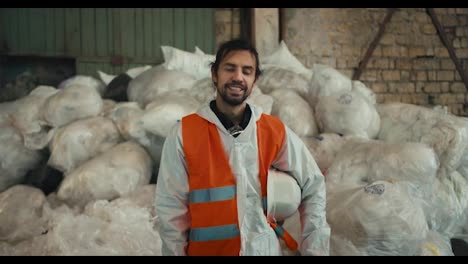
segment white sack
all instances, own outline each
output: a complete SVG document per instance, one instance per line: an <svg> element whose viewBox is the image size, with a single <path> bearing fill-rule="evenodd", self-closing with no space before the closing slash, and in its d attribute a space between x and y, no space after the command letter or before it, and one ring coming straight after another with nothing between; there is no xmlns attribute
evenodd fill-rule
<svg viewBox="0 0 468 264"><path fill-rule="evenodd" d="M376 94L369 88L363 83L361 81L353 80L352 83L352 91L359 95L369 103L372 105L375 105L376 103Z"/></svg>
<svg viewBox="0 0 468 264"><path fill-rule="evenodd" d="M133 79L135 78L142 73L152 68L152 66L150 65L144 65L146 66L142 66L128 69L125 73L130 77ZM98 70L97 72L101 81L105 84L106 88L116 76L117 78L117 75L114 75L108 74Z"/></svg>
<svg viewBox="0 0 468 264"><path fill-rule="evenodd" d="M150 65L146 65L144 66L136 67L128 69L125 73L133 79L135 78L146 71L152 68L152 66Z"/></svg>
<svg viewBox="0 0 468 264"><path fill-rule="evenodd" d="M141 125L140 118L144 114L144 110L139 107L138 103L134 102L121 102L116 105L109 114L108 116L115 124L118 130L122 137L126 140L138 139L138 141L144 141L146 136L146 132Z"/></svg>
<svg viewBox="0 0 468 264"><path fill-rule="evenodd" d="M311 137L301 137L302 140L306 145L308 149L311 153L322 173L325 177L328 172L327 172L329 168L332 164L336 156L341 149L343 144L345 143L345 138L337 134L331 133L324 133Z"/></svg>
<svg viewBox="0 0 468 264"><path fill-rule="evenodd" d="M105 94L106 85L101 81L96 79L96 78L89 76L77 75L72 77L71 77L63 81L58 85L58 89L64 89L70 86L76 85L87 86L94 89L101 95Z"/></svg>
<svg viewBox="0 0 468 264"><path fill-rule="evenodd" d="M153 172L156 173L159 171L159 165L161 157L162 149L164 143L165 137L156 135L144 129L141 119L144 114L144 110L142 110L136 102L124 102L117 104L109 116L113 120L122 136L125 140L138 142L139 144L143 146L150 155L153 160Z"/></svg>
<svg viewBox="0 0 468 264"><path fill-rule="evenodd" d="M66 175L86 161L106 151L121 141L121 137L117 128L114 124L111 119L100 117L91 117L93 118L82 119L69 124L58 129L53 138L49 147L51 153L48 164Z"/></svg>
<svg viewBox="0 0 468 264"><path fill-rule="evenodd" d="M0 194L0 241L4 241L14 243L31 238L34 236L40 235L47 230L47 213L48 207L46 199L41 190L30 186L22 185L16 185L1 193Z"/></svg>
<svg viewBox="0 0 468 264"><path fill-rule="evenodd" d="M443 114L421 106L401 103L377 104L377 109L381 119L381 128L377 138L390 142L418 142L426 144L434 149L440 160L440 168L438 174L443 177L458 169L461 164L463 156L468 145L468 126L463 122L452 116Z"/></svg>
<svg viewBox="0 0 468 264"><path fill-rule="evenodd" d="M426 240L422 246L420 253L417 255L422 256L454 256L454 255L450 241L450 238L444 236L435 231L429 230L427 235Z"/></svg>
<svg viewBox="0 0 468 264"><path fill-rule="evenodd" d="M44 121L45 121L50 125L54 127L59 127L80 119L89 117L96 116L101 112L103 106L103 102L99 93L92 87L75 84L68 85L62 90L48 98L44 105L43 114Z"/></svg>
<svg viewBox="0 0 468 264"><path fill-rule="evenodd" d="M98 70L97 72L100 79L106 86L106 88L108 84L109 86L109 83L118 75L114 75L108 74Z"/></svg>
<svg viewBox="0 0 468 264"><path fill-rule="evenodd" d="M263 112L267 114L271 114L272 107L274 102L274 98L272 96L262 93L262 91L255 85L250 95L247 99L246 102L253 105L257 106L262 109Z"/></svg>
<svg viewBox="0 0 468 264"><path fill-rule="evenodd" d="M130 204L116 204L101 200L87 205L83 213L76 215L69 210L54 210L51 215L47 234L22 242L16 245L0 244L0 254L5 255L19 255L58 256L139 256L144 255L161 256L161 240L159 234L153 226L155 221L147 209Z"/></svg>
<svg viewBox="0 0 468 264"><path fill-rule="evenodd" d="M41 112L47 99L59 91L53 87L49 86L38 86L26 96L15 101L4 103L0 103L0 123L8 123L12 125L17 129L18 129L22 136L24 145L31 150L36 150L44 148L48 143L53 133L49 133L49 128L47 128L42 120Z"/></svg>
<svg viewBox="0 0 468 264"><path fill-rule="evenodd" d="M305 100L298 95L296 91L285 89L278 89L269 94L274 98L274 102L271 114L278 117L300 137L309 137L318 134L318 129L316 124L313 110Z"/></svg>
<svg viewBox="0 0 468 264"><path fill-rule="evenodd" d="M162 94L156 99L151 102L145 109L145 113L141 118L142 125L145 130L157 135L165 138L169 133L172 127L181 120L183 116L193 113L200 107L200 103L192 97L190 97L186 91L175 91Z"/></svg>
<svg viewBox="0 0 468 264"><path fill-rule="evenodd" d="M99 114L99 116L108 117L108 116L113 110L116 107L117 103L117 102L111 99L103 99L103 106L101 111Z"/></svg>
<svg viewBox="0 0 468 264"><path fill-rule="evenodd" d="M131 205L136 206L142 208L146 208L150 213L152 217L156 217L154 204L156 185L154 184L148 184L143 186L142 186L137 189L133 192L116 199L112 201L112 204L121 207L125 205Z"/></svg>
<svg viewBox="0 0 468 264"><path fill-rule="evenodd" d="M262 74L258 79L256 83L263 93L268 94L277 89L290 89L296 91L300 95L304 97L308 94L308 80L304 77L296 72L276 66L272 66L264 70Z"/></svg>
<svg viewBox="0 0 468 264"><path fill-rule="evenodd" d="M211 62L215 61L215 55L193 53L178 49L174 47L162 45L161 48L165 62L163 64L167 69L180 71L191 75L197 79L197 80L209 77L211 76Z"/></svg>
<svg viewBox="0 0 468 264"><path fill-rule="evenodd" d="M348 139L335 158L334 163L330 167L327 174L327 184L345 185L354 185L359 186L371 183L377 181L387 181L391 182L402 181L406 181L412 185L417 189L415 195L427 198L433 195L433 186L435 183L436 175L439 165L437 157L433 149L423 144L417 143L389 143L375 140L369 141L362 139Z"/></svg>
<svg viewBox="0 0 468 264"><path fill-rule="evenodd" d="M0 192L5 190L10 187L23 181L25 176L28 171L38 166L42 158L42 157L39 151L26 148L23 144L21 135L17 129L7 124L0 124Z"/></svg>
<svg viewBox="0 0 468 264"><path fill-rule="evenodd" d="M309 83L309 88L307 96L307 100L313 108L319 100L319 97L325 96L329 96L337 93L344 92L350 92L352 89L352 84L351 80L346 76L335 69L329 66L320 64L313 64L312 70L314 73Z"/></svg>
<svg viewBox="0 0 468 264"><path fill-rule="evenodd" d="M166 92L184 89L190 89L195 84L195 78L187 73L175 70L168 70L161 66L157 67L154 67L146 71L139 75L129 83L129 86L127 92L129 101L133 101L138 102L140 106L144 108L149 103L159 97L159 95Z"/></svg>
<svg viewBox="0 0 468 264"><path fill-rule="evenodd" d="M362 255L393 256L409 256L417 254L425 241L428 229L425 217L420 204L414 202L405 183L393 183L378 181L364 187L350 188L344 188L339 191L335 190L331 195L327 195L327 218L332 231L332 236L337 236L352 243L354 247L346 247L354 250L346 253L346 248L336 249L341 244L333 244L333 239L331 246L334 250L346 255L358 254Z"/></svg>
<svg viewBox="0 0 468 264"><path fill-rule="evenodd" d="M376 108L354 92L337 92L332 95L320 97L315 109L315 116L318 127L321 132L336 133L344 135L349 135L372 139L376 137L380 129L380 118Z"/></svg>
<svg viewBox="0 0 468 264"><path fill-rule="evenodd" d="M24 135L41 131L41 124L40 120L41 116L39 114L47 98L59 91L51 86L38 86L26 96L15 101L10 102L0 103L0 124L3 123L8 122L12 124Z"/></svg>
<svg viewBox="0 0 468 264"><path fill-rule="evenodd" d="M151 168L152 164L151 159L144 149L138 144L131 142L127 142L116 145L106 152L86 162L70 173L62 182L58 191L58 198L64 201L71 205L77 205L82 206L91 201L102 199L111 200L131 192L143 185L148 184L151 176Z"/></svg>
<svg viewBox="0 0 468 264"><path fill-rule="evenodd" d="M216 95L216 92L215 87L211 78L212 77L206 77L208 78L201 79L196 81L193 86L188 91L189 95L194 98L199 102L203 104L210 101L215 99Z"/></svg>
<svg viewBox="0 0 468 264"><path fill-rule="evenodd" d="M430 229L438 232L441 234L451 238L462 229L468 227L467 219L466 216L468 200L468 182L456 171L451 173L450 177L439 177L434 185L434 195L424 203L424 208L426 213L428 224Z"/></svg>
<svg viewBox="0 0 468 264"><path fill-rule="evenodd" d="M307 80L311 78L313 73L310 69L306 68L289 50L283 39L279 45L272 53L267 56L260 58L260 63L262 66L262 68L267 68L272 66L281 67L297 73L303 75Z"/></svg>

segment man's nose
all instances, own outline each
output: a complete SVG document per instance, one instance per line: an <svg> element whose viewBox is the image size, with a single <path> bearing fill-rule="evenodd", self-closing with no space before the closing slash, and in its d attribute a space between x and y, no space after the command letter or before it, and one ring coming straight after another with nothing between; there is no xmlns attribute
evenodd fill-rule
<svg viewBox="0 0 468 264"><path fill-rule="evenodd" d="M240 81L242 81L243 77L243 74L241 70L236 70L233 75L233 80Z"/></svg>

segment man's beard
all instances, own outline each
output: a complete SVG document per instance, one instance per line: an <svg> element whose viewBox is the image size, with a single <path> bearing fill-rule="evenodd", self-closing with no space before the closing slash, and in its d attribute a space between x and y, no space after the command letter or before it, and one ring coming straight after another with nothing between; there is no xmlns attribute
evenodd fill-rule
<svg viewBox="0 0 468 264"><path fill-rule="evenodd" d="M230 89L226 87L229 85L227 85L223 88L225 89L221 92L218 91L218 92L223 100L223 101L232 106L236 106L240 105L247 99L249 95L247 92L248 89L243 89L244 93L245 94L241 97L240 98L236 97L237 98L231 97L229 96L227 90Z"/></svg>

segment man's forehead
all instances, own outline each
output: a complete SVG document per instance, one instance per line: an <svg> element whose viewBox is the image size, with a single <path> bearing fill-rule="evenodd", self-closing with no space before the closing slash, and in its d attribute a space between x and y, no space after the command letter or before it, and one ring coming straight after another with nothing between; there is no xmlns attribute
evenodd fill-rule
<svg viewBox="0 0 468 264"><path fill-rule="evenodd" d="M255 67L253 65L249 64L240 64L227 62L222 64L225 66L234 67L238 67L245 68L254 69Z"/></svg>
<svg viewBox="0 0 468 264"><path fill-rule="evenodd" d="M246 50L233 50L235 51L231 51L228 53L226 55L223 59L221 64L225 64L238 66L245 67L254 67L256 62L253 54Z"/></svg>

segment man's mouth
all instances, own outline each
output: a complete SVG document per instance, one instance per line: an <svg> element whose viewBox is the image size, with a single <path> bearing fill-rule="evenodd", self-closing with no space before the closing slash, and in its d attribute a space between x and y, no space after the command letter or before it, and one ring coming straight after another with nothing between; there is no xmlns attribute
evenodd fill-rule
<svg viewBox="0 0 468 264"><path fill-rule="evenodd" d="M233 85L227 85L227 88L234 91L239 92L246 90L244 86L242 85L235 84Z"/></svg>

